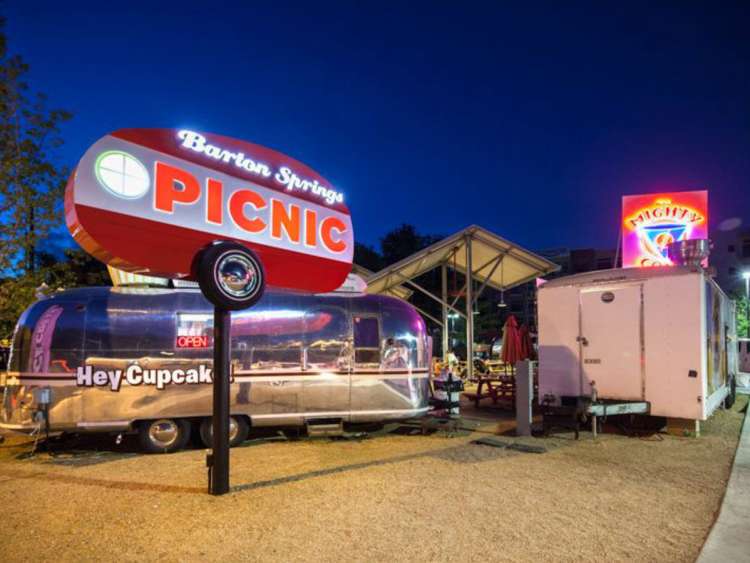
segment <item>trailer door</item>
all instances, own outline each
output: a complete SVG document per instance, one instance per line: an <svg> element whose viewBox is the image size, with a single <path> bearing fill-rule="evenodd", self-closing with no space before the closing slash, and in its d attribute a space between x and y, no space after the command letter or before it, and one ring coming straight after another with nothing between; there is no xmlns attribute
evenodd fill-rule
<svg viewBox="0 0 750 563"><path fill-rule="evenodd" d="M642 321L643 317L642 284L613 288L595 288L582 290L580 294L580 323L579 352L581 375L581 395L588 395L591 391L591 382L595 382L598 395L601 399L644 400L645 367L643 363Z"/></svg>
<svg viewBox="0 0 750 563"><path fill-rule="evenodd" d="M307 309L305 316L305 338L303 367L304 379L304 411L308 417L342 418L345 422L349 420L350 402L350 368L351 358L350 333L347 309L334 303L328 304L322 303L317 307Z"/></svg>

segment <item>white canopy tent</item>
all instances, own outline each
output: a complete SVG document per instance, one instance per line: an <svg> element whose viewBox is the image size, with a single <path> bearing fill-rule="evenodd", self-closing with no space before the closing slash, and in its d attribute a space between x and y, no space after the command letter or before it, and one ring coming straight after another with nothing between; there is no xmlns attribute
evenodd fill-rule
<svg viewBox="0 0 750 563"><path fill-rule="evenodd" d="M404 300L408 300L413 293L414 292L400 285L395 285L397 286L390 287L386 290L382 292L377 292L387 295L397 297ZM352 273L359 276L366 281L374 275L374 272L362 266L356 264L352 264ZM369 289L367 293L371 293Z"/></svg>
<svg viewBox="0 0 750 563"><path fill-rule="evenodd" d="M438 319L422 310L419 311L442 327L443 354L448 354L448 315L450 310L467 320L467 359L473 358L473 308L479 297L487 286L503 291L552 273L559 270L559 266L479 226L473 225L367 277L368 293L383 294L393 294L395 289L401 286L413 288L441 304L442 319ZM437 267L441 267L441 296L436 295L419 285L413 280ZM447 271L450 266L466 276L467 282L458 296L449 302L447 283ZM461 295L465 295L465 311L459 310L456 306ZM473 376L473 362L467 361L469 376ZM475 282L481 284L475 292Z"/></svg>

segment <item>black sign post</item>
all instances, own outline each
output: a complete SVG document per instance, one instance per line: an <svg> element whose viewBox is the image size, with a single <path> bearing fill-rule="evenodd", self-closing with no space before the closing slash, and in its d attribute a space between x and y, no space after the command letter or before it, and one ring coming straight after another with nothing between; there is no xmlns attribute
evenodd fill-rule
<svg viewBox="0 0 750 563"><path fill-rule="evenodd" d="M213 495L223 495L229 491L229 426L230 412L229 408L231 371L230 360L231 341L230 330L231 312L216 306L214 312L214 338L213 379L212 452L209 462L209 493Z"/></svg>
<svg viewBox="0 0 750 563"><path fill-rule="evenodd" d="M229 492L230 402L231 358L231 311L249 308L262 297L265 287L265 272L262 264L254 252L239 243L228 241L217 241L201 252L197 264L197 277L202 293L214 306L213 348L213 401L212 424L212 453L207 456L209 494L222 495Z"/></svg>

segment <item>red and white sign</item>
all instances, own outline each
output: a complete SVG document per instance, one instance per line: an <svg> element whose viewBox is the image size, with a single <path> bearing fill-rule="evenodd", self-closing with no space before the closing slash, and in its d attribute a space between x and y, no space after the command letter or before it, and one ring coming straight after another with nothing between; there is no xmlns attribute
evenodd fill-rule
<svg viewBox="0 0 750 563"><path fill-rule="evenodd" d="M73 237L86 251L107 264L125 271L164 277L195 279L194 262L198 252L215 240L235 240L256 252L265 266L268 285L312 292L328 292L340 286L350 271L353 253L353 234L351 218L341 193L332 188L330 183L307 166L276 151L254 144L213 134L167 129L122 129L99 140L86 152L68 182L65 198L66 223Z"/></svg>
<svg viewBox="0 0 750 563"><path fill-rule="evenodd" d="M210 338L206 335L198 335L192 336L187 335L183 336L178 336L176 340L176 348L208 348L211 343Z"/></svg>

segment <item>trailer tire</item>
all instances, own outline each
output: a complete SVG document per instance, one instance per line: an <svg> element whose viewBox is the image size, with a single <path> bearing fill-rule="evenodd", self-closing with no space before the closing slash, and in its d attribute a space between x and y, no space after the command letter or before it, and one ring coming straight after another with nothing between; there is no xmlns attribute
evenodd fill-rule
<svg viewBox="0 0 750 563"><path fill-rule="evenodd" d="M217 307L227 310L241 310L250 307L262 297L265 289L265 272L261 262L254 252L239 243L228 241L220 241L202 250L196 261L196 276L200 287L205 297Z"/></svg>
<svg viewBox="0 0 750 563"><path fill-rule="evenodd" d="M230 416L230 435L229 446L234 447L244 442L247 438L249 434L249 425L244 416ZM200 433L201 441L206 448L213 448L212 431L212 418L203 418L200 424Z"/></svg>
<svg viewBox="0 0 750 563"><path fill-rule="evenodd" d="M731 376L729 387L730 390L728 395L724 398L724 409L730 409L734 405L736 398L736 376Z"/></svg>
<svg viewBox="0 0 750 563"><path fill-rule="evenodd" d="M138 427L138 436L141 447L146 453L171 453L183 449L188 443L190 436L190 425L188 421L181 419L175 419L164 418L160 419L143 421Z"/></svg>

